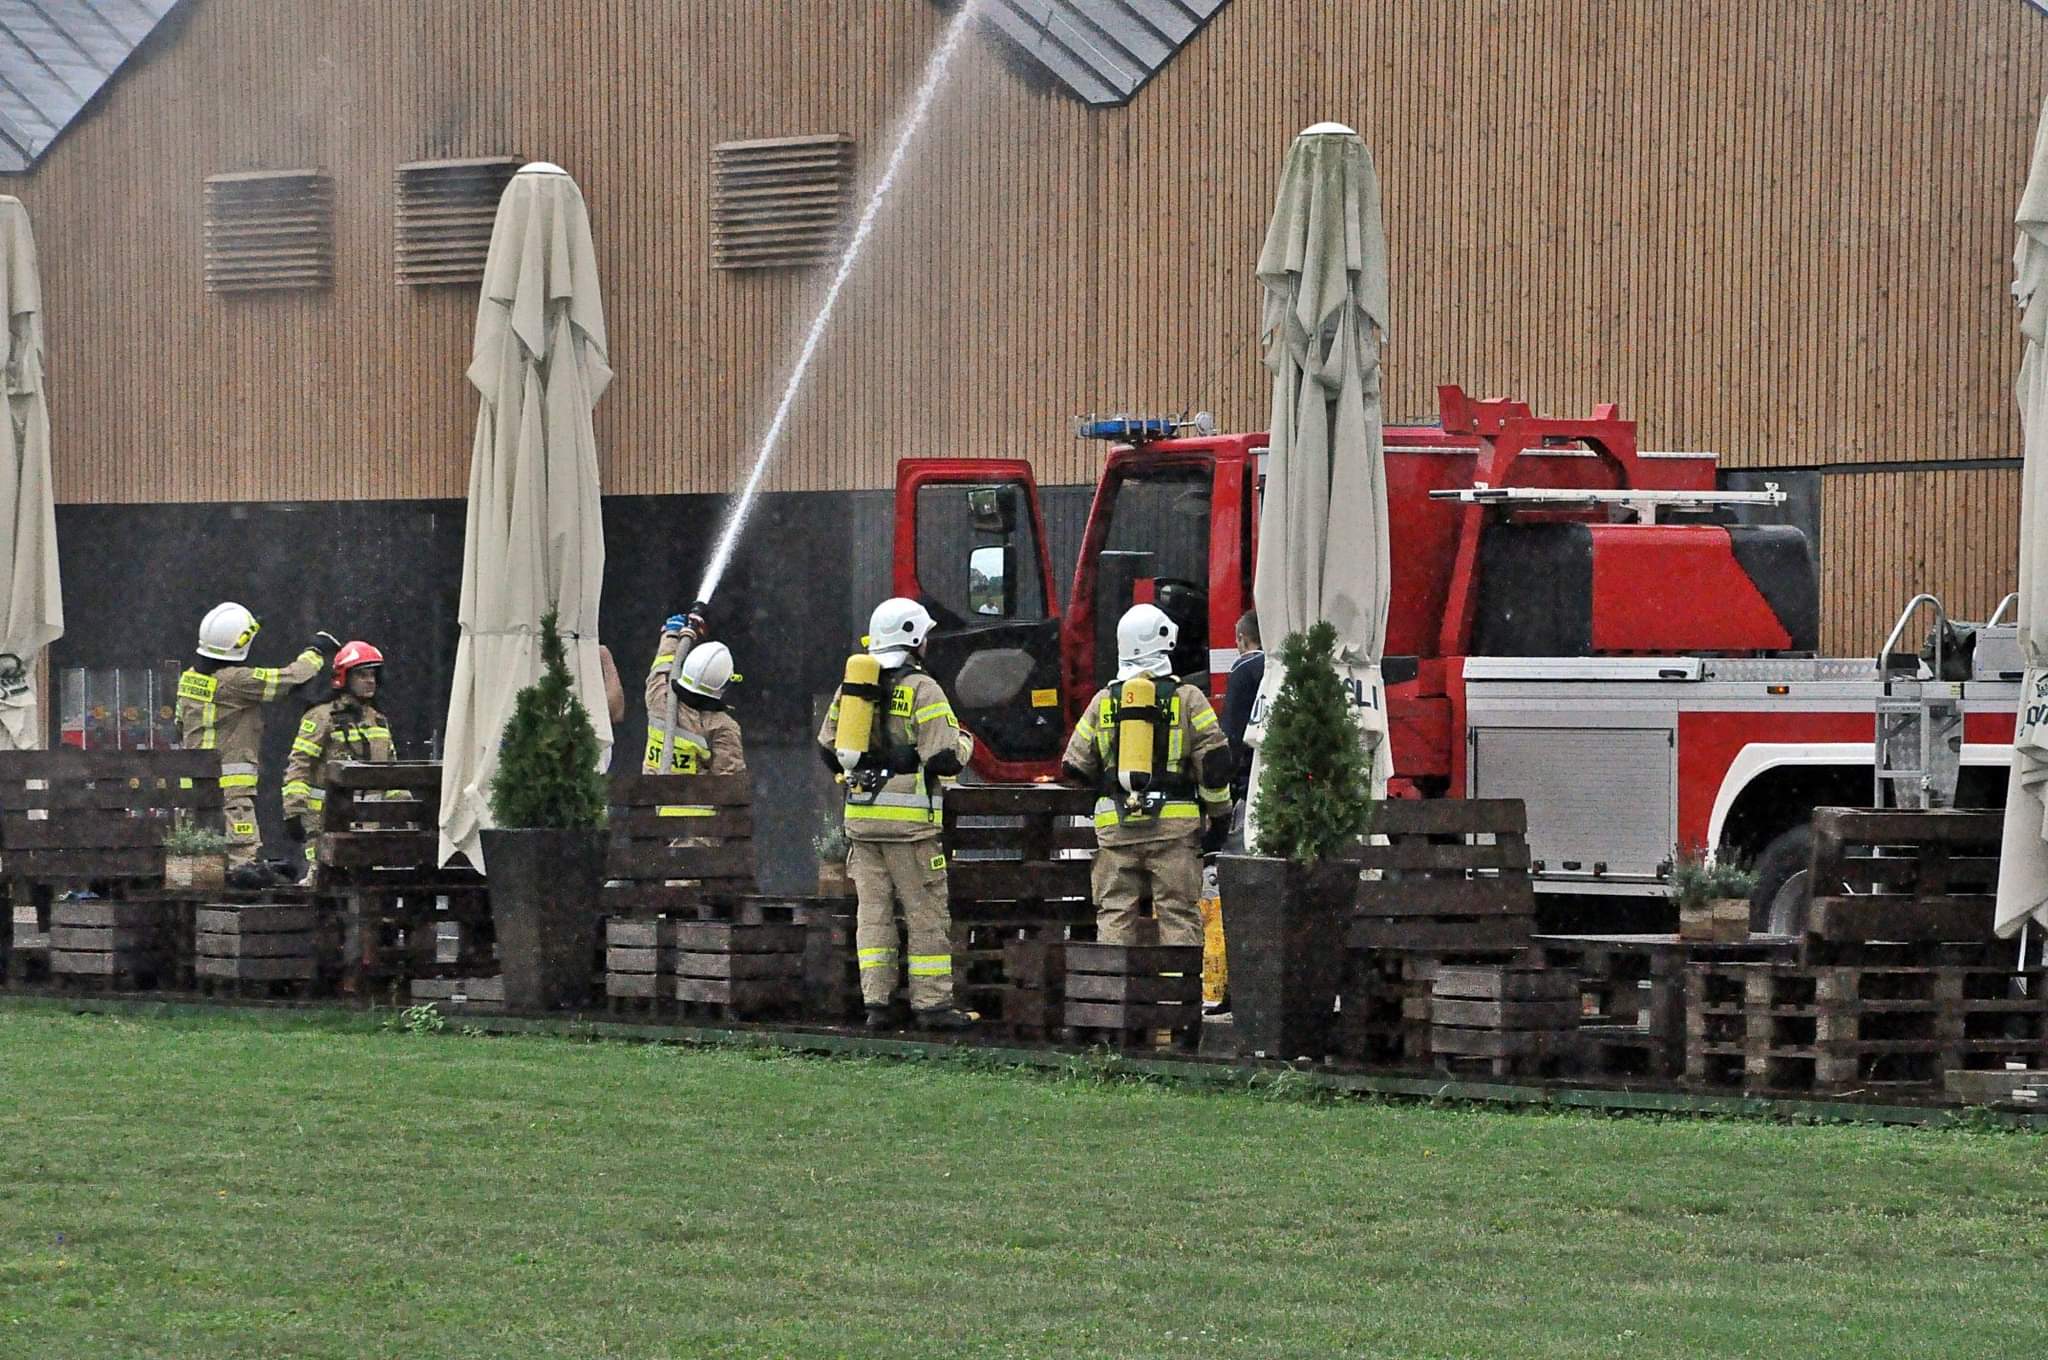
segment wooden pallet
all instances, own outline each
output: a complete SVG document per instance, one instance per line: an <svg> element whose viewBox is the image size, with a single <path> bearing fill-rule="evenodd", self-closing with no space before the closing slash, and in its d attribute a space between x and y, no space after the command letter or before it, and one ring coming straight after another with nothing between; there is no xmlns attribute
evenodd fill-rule
<svg viewBox="0 0 2048 1360"><path fill-rule="evenodd" d="M1735 964L1700 963L1688 967L1686 1083L1702 1087L1739 1086L1754 1092L1788 1092L1935 1091L1946 1070L1993 1067L2017 1058L2036 1065L2048 1056L2048 974L2005 967L1945 967Z"/></svg>
<svg viewBox="0 0 2048 1360"><path fill-rule="evenodd" d="M856 916L851 903L838 899L816 899L801 909L800 920L804 933L802 955L802 1013L823 1023L840 1023L860 1017L863 1008L855 940Z"/></svg>
<svg viewBox="0 0 2048 1360"><path fill-rule="evenodd" d="M413 1004L432 1003L452 1008L479 1011L501 1010L504 1005L504 988L502 975L459 976L412 978L408 984L408 994Z"/></svg>
<svg viewBox="0 0 2048 1360"><path fill-rule="evenodd" d="M1575 974L1542 968L1489 965L1447 965L1437 968L1431 987L1431 1050L1438 1067L1450 1072L1472 1072L1500 1077L1543 1075L1561 1070L1573 1056L1580 1002Z"/></svg>
<svg viewBox="0 0 2048 1360"><path fill-rule="evenodd" d="M269 994L284 990L299 995L312 995L321 979L334 971L323 947L320 913L312 904L218 904L199 906L194 913L191 951L193 980L204 991Z"/></svg>
<svg viewBox="0 0 2048 1360"><path fill-rule="evenodd" d="M1068 1043L1102 1043L1121 1048L1153 1048L1164 1035L1168 1046L1192 1052L1199 1046L1201 1027L1201 946L1121 945L1071 941L1064 946L1064 1024Z"/></svg>
<svg viewBox="0 0 2048 1360"><path fill-rule="evenodd" d="M665 919L612 919L605 924L605 994L612 1011L659 1015L668 1012L674 999L675 947Z"/></svg>
<svg viewBox="0 0 2048 1360"><path fill-rule="evenodd" d="M163 836L182 817L217 826L223 805L217 753L209 751L82 751L63 748L54 750L0 752L0 874L12 883L55 890L92 887L108 896L127 886L159 886L164 872Z"/></svg>
<svg viewBox="0 0 2048 1360"><path fill-rule="evenodd" d="M1440 960L1434 955L1406 951L1366 950L1349 952L1333 1037L1333 1055L1341 1060L1379 1068L1421 1068L1432 1066L1430 1001L1433 979Z"/></svg>
<svg viewBox="0 0 2048 1360"><path fill-rule="evenodd" d="M1001 962L1003 984L997 994L992 1020L1000 1033L1018 1041L1048 1041L1058 1038L1064 1023L1065 987L1065 942L1047 933L1021 936L1004 941Z"/></svg>
<svg viewBox="0 0 2048 1360"><path fill-rule="evenodd" d="M1920 811L1823 808L1814 812L1811 875L1814 891L1807 934L1822 943L1980 941L1991 940L2003 816L1999 810L1940 810Z"/></svg>
<svg viewBox="0 0 2048 1360"><path fill-rule="evenodd" d="M686 1014L712 1014L721 1019L748 1019L793 1012L802 1002L802 969L806 927L792 922L755 922L669 919L661 925L674 954L675 996Z"/></svg>
<svg viewBox="0 0 2048 1360"><path fill-rule="evenodd" d="M53 980L68 986L115 990L134 990L155 987L176 976L173 955L176 936L166 907L156 902L105 899L85 900L60 899L51 906L50 971Z"/></svg>
<svg viewBox="0 0 2048 1360"><path fill-rule="evenodd" d="M1520 800L1444 799L1440 800L1389 800L1378 805L1372 837L1386 843L1361 845L1352 852L1363 871L1347 936L1350 948L1442 953L1515 952L1528 948L1535 910L1526 839L1526 809Z"/></svg>
<svg viewBox="0 0 2048 1360"><path fill-rule="evenodd" d="M643 917L711 911L708 903L737 901L756 891L756 872L750 775L653 775L622 773L610 777L609 833L602 907L607 915ZM714 913L707 919L729 919Z"/></svg>

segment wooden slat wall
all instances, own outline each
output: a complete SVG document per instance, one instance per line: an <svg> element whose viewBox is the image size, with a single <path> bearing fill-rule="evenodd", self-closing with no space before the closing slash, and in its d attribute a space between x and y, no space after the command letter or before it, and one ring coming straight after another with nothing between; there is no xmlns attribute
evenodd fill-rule
<svg viewBox="0 0 2048 1360"><path fill-rule="evenodd" d="M809 490L888 485L896 456L946 451L1031 456L1047 481L1088 480L1096 453L1068 437L1074 415L1119 406L1212 408L1227 428L1265 424L1251 267L1290 135L1318 118L1352 121L1375 147L1385 183L1394 263L1390 414L1427 418L1442 380L1568 412L1618 399L1656 447L1716 448L1738 466L2007 454L2017 449L2009 386L2018 354L2006 294L2013 216L2048 70L2048 18L2015 0L1460 0L1388 4L1237 0L1126 110L1093 111L1016 73L992 37L976 38L825 347L771 487ZM915 0L188 0L170 27L32 174L9 182L33 212L46 276L60 497L85 502L461 496L476 405L463 381L475 306L470 290L401 288L392 281L394 166L411 160L518 152L567 166L588 196L606 280L616 381L598 414L608 491L722 491L736 486L821 272L719 272L710 265L710 148L719 141L823 131L851 134L865 177L947 14ZM337 276L328 293L221 299L203 292L201 182L211 173L304 166L334 176Z"/></svg>
<svg viewBox="0 0 2048 1360"><path fill-rule="evenodd" d="M1991 469L1837 473L1822 478L1822 650L1837 655L1873 655L1907 600L1920 591L1933 592L1957 617L1984 620L2016 583L2020 473L2015 467Z"/></svg>

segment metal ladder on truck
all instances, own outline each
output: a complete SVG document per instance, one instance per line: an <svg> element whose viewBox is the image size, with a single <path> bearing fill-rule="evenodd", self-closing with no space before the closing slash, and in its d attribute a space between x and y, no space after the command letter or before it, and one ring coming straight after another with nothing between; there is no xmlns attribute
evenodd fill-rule
<svg viewBox="0 0 2048 1360"><path fill-rule="evenodd" d="M1874 806L1918 810L1953 807L1959 778L1963 729L1960 681L1944 678L1947 649L1954 635L1943 603L1932 594L1921 593L1906 604L1875 659L1882 688L1875 709ZM1924 605L1935 611L1930 670L1925 675L1921 652L1895 653L1903 633Z"/></svg>

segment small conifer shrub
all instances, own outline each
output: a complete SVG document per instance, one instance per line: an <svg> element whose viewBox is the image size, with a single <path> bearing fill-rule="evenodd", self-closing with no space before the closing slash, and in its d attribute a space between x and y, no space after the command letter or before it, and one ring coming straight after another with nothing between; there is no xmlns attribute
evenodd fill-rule
<svg viewBox="0 0 2048 1360"><path fill-rule="evenodd" d="M1305 865L1333 858L1368 832L1374 810L1370 764L1334 661L1337 640L1334 626L1324 621L1287 638L1279 653L1286 675L1272 707L1260 749L1262 768L1257 823L1257 852Z"/></svg>
<svg viewBox="0 0 2048 1360"><path fill-rule="evenodd" d="M491 785L491 808L498 828L587 830L601 828L606 821L607 788L599 767L599 745L587 711L575 695L553 609L542 620L543 673L537 681L520 692L501 740L498 766Z"/></svg>

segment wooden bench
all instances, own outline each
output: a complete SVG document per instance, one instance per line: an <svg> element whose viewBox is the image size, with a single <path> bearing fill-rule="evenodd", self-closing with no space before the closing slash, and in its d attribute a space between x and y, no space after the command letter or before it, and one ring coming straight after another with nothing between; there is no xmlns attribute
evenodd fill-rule
<svg viewBox="0 0 2048 1360"><path fill-rule="evenodd" d="M316 862L318 894L339 904L344 916L343 985L365 1000L381 991L409 992L412 981L494 972L494 938L484 878L460 858L446 866L438 864L442 766L437 762L340 763L329 768Z"/></svg>
<svg viewBox="0 0 2048 1360"><path fill-rule="evenodd" d="M1880 810L1825 808L1815 810L1810 875L1812 902L1806 934L1815 946L1965 942L1991 946L2003 818L2000 810Z"/></svg>
<svg viewBox="0 0 2048 1360"><path fill-rule="evenodd" d="M147 984L171 975L187 922L173 903L139 900L163 886L163 838L181 817L217 827L222 814L218 755L210 751L56 751L0 752L0 875L5 877L10 908L10 978L47 968L53 976L116 986ZM68 911L58 939L51 909L60 899L86 894L97 899L138 900L120 913Z"/></svg>

